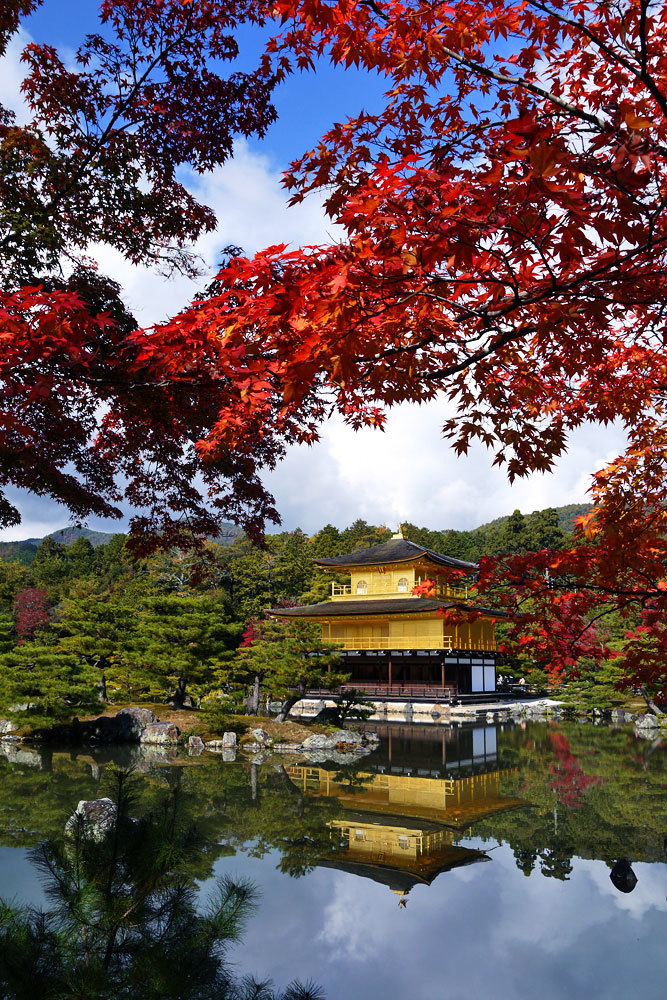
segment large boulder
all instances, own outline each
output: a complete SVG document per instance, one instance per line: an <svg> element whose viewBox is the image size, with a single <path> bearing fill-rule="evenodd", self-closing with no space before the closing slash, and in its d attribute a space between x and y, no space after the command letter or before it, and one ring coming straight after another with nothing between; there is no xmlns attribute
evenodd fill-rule
<svg viewBox="0 0 667 1000"><path fill-rule="evenodd" d="M363 734L349 730L340 729L333 732L329 737L333 744L337 745L341 744L346 745L359 745L363 744L364 738Z"/></svg>
<svg viewBox="0 0 667 1000"><path fill-rule="evenodd" d="M305 739L302 744L303 749L308 750L314 750L333 749L336 744L330 737L325 734L313 734Z"/></svg>
<svg viewBox="0 0 667 1000"><path fill-rule="evenodd" d="M141 740L142 743L162 745L173 745L179 743L180 732L179 728L173 723L167 722L154 722L146 725L142 733Z"/></svg>
<svg viewBox="0 0 667 1000"><path fill-rule="evenodd" d="M120 710L115 717L121 719L127 728L128 737L140 741L147 725L157 722L157 718L151 710L135 706L130 706Z"/></svg>
<svg viewBox="0 0 667 1000"><path fill-rule="evenodd" d="M660 721L657 716L649 713L644 715L640 715L635 719L633 728L635 735L644 738L652 738L658 735L658 731L660 727Z"/></svg>
<svg viewBox="0 0 667 1000"><path fill-rule="evenodd" d="M272 738L266 731L261 728L256 728L251 731L251 734L255 742L263 746L267 745L273 742ZM225 734L226 737L228 734Z"/></svg>
<svg viewBox="0 0 667 1000"><path fill-rule="evenodd" d="M632 892L637 884L638 880L628 860L623 858L617 861L610 873L610 879L615 888L624 893L628 893Z"/></svg>
<svg viewBox="0 0 667 1000"><path fill-rule="evenodd" d="M101 798L92 800L80 800L75 811L65 825L65 836L72 836L80 829L83 836L97 843L102 842L115 825L117 816L117 806L110 798Z"/></svg>
<svg viewBox="0 0 667 1000"><path fill-rule="evenodd" d="M191 735L188 740L188 751L190 756L200 756L204 750L204 743L200 736L195 735Z"/></svg>
<svg viewBox="0 0 667 1000"><path fill-rule="evenodd" d="M229 748L236 748L237 744L237 733L229 731L228 732L224 732L222 742L224 747Z"/></svg>
<svg viewBox="0 0 667 1000"><path fill-rule="evenodd" d="M11 734L18 730L19 727L17 723L10 721L11 720L0 719L0 737L2 736Z"/></svg>

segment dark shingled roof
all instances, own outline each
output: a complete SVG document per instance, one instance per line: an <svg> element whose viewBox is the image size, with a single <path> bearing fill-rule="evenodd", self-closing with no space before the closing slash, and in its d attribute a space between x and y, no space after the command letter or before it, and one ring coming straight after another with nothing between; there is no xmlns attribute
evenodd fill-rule
<svg viewBox="0 0 667 1000"><path fill-rule="evenodd" d="M398 538L351 553L330 558L321 558L313 560L316 564L323 567L352 566L366 566L379 565L396 562L407 562L423 556L440 565L470 572L476 571L478 567L476 563L471 563L438 553L406 539Z"/></svg>
<svg viewBox="0 0 667 1000"><path fill-rule="evenodd" d="M444 599L410 597L373 600L368 599L358 600L329 601L307 606L288 608L271 608L269 614L285 617L351 616L362 615L413 613L433 612L443 608L458 608L483 612L499 617L506 617L504 612Z"/></svg>

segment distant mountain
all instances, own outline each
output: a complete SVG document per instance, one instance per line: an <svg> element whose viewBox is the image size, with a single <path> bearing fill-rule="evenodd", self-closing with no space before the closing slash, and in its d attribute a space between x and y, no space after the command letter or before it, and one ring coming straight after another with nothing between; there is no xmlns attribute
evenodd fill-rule
<svg viewBox="0 0 667 1000"><path fill-rule="evenodd" d="M104 544L108 544L119 532L112 533L92 530L84 527L73 526L69 526L50 533L46 538L52 538L57 542L69 546L82 537L87 539L93 547ZM38 538L36 539L29 539L26 541L39 545L43 539Z"/></svg>
<svg viewBox="0 0 667 1000"><path fill-rule="evenodd" d="M31 564L40 545L45 538L51 538L58 543L69 546L82 537L86 538L94 547L107 544L119 533L104 532L76 526L69 526L64 528L55 530L42 538L29 538L24 540L8 542L0 542L0 559L14 561L27 565ZM214 541L222 545L229 545L244 532L239 527L230 523L224 523L221 531Z"/></svg>

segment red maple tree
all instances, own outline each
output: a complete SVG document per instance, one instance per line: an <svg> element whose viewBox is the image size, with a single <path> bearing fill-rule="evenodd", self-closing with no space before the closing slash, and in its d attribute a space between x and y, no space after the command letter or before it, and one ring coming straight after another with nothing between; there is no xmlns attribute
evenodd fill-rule
<svg viewBox="0 0 667 1000"><path fill-rule="evenodd" d="M218 357L234 371L238 395L199 448L208 458L234 449L251 450L259 419L267 429L263 437L315 439L319 420L336 407L353 426L382 426L387 405L446 393L458 408L443 430L461 454L477 439L491 447L511 478L554 467L573 429L589 421L622 424L628 433L628 450L594 477L594 511L579 525L573 549L529 557L519 577L487 562L479 586L486 591L504 581L510 607L530 596L538 624L527 641L543 654L557 645L554 668L569 660L589 622L608 610L638 608L646 631L626 651L627 683L642 681L667 698L667 636L657 623L665 618L667 547L665 292L667 288L667 8L636 0L619 4L533 0L436 4L412 0L323 3L278 1L274 6L286 25L270 48L293 66L307 66L323 55L382 74L388 82L385 106L335 126L286 176L295 201L319 191L342 236L335 244L297 249L270 247L250 260L236 259L217 277L220 294L155 331L152 348L176 338L188 345L193 328L217 336Z"/></svg>
<svg viewBox="0 0 667 1000"><path fill-rule="evenodd" d="M287 442L315 440L322 420L336 408L352 426L383 426L387 405L445 394L458 405L444 432L461 454L477 439L493 449L511 478L554 467L573 429L588 421L625 426L628 450L595 476L593 513L580 524L573 549L531 557L520 576L482 567L481 590L505 583L508 605L529 597L540 618L531 640L542 653L551 647L555 617L568 641L606 609L638 608L643 619L626 652L627 676L667 698L667 591L667 446L664 300L667 289L667 7L642 0L607 2L555 0L464 0L445 4L414 0L275 0L270 4L106 1L101 9L113 31L130 23L146 59L164 30L179 45L178 66L194 61L185 93L170 77L130 102L137 127L116 130L109 77L105 77L106 42L89 42L73 75L45 47L29 56L28 98L39 121L53 120L60 160L37 133L3 125L3 154L17 157L19 179L8 192L29 206L26 244L37 233L35 260L65 239L77 245L93 182L79 162L99 162L101 206L85 233L96 237L109 219L109 239L135 260L162 253L155 246L175 235L182 243L209 218L191 205L167 162L165 200L157 187L126 205L124 184L138 162L155 178L165 160L208 168L214 156L207 87L199 100L202 37L225 53L218 26L269 14L279 26L242 98L267 113L266 88L289 72L313 66L322 56L387 78L384 106L335 125L285 178L295 201L320 193L341 237L329 245L301 248L269 247L251 259L233 258L217 277L216 293L156 329L129 333L111 350L96 350L100 336L115 338L104 315L93 319L65 292L13 291L1 316L5 338L31 376L9 380L3 462L7 479L63 498L77 510L108 505L114 472L129 475L128 499L150 513L135 522L150 544L179 517L199 532L231 507L254 528L274 512L257 474L279 458ZM91 402L74 418L72 454L56 453L43 480L35 471L37 455L55 440L48 427L66 424L50 394L75 382ZM53 215L31 207L54 187L72 211L63 230L54 228ZM90 113L100 125L88 147L71 123ZM208 514L195 484L201 469L218 510ZM240 132L254 126L227 94L237 112ZM139 206L147 213L146 235L136 232ZM192 17L205 19L194 42L188 32Z"/></svg>
<svg viewBox="0 0 667 1000"><path fill-rule="evenodd" d="M46 591L41 588L29 587L18 593L14 601L15 628L19 638L19 644L33 638L37 629L42 628L48 624L50 619Z"/></svg>

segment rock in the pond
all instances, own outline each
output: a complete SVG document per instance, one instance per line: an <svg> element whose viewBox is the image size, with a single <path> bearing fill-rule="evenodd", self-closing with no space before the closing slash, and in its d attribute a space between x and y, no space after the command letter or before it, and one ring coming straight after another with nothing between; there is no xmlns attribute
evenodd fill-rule
<svg viewBox="0 0 667 1000"><path fill-rule="evenodd" d="M269 744L273 742L271 737L266 731L261 728L256 728L251 731L251 734L256 742L263 746Z"/></svg>
<svg viewBox="0 0 667 1000"><path fill-rule="evenodd" d="M147 725L157 722L157 718L151 710L135 706L130 706L120 710L117 714L116 717L126 724L128 738L133 738L140 741Z"/></svg>
<svg viewBox="0 0 667 1000"><path fill-rule="evenodd" d="M228 732L224 732L222 742L224 747L231 748L236 748L237 744L237 733L229 731Z"/></svg>
<svg viewBox="0 0 667 1000"><path fill-rule="evenodd" d="M212 740L205 743L205 749L210 752L219 753L224 749L224 744L222 740Z"/></svg>
<svg viewBox="0 0 667 1000"><path fill-rule="evenodd" d="M98 843L103 841L115 824L117 815L117 806L110 798L101 798L92 800L80 800L75 811L65 824L65 836L73 836L79 827L83 836Z"/></svg>
<svg viewBox="0 0 667 1000"><path fill-rule="evenodd" d="M191 735L188 740L188 749L189 755L196 756L200 755L204 750L204 743L200 736Z"/></svg>
<svg viewBox="0 0 667 1000"><path fill-rule="evenodd" d="M376 732L372 731L368 731L364 733L366 741L373 743L380 743L380 737Z"/></svg>
<svg viewBox="0 0 667 1000"><path fill-rule="evenodd" d="M302 744L302 747L307 750L312 750L331 749L335 746L335 742L325 734L313 734L305 739Z"/></svg>
<svg viewBox="0 0 667 1000"><path fill-rule="evenodd" d="M656 730L660 727L660 722L657 716L649 713L643 715L639 715L634 721L634 726L635 730Z"/></svg>
<svg viewBox="0 0 667 1000"><path fill-rule="evenodd" d="M177 744L180 736L180 730L174 723L166 722L154 722L146 725L141 736L141 742L150 744L167 745Z"/></svg>
<svg viewBox="0 0 667 1000"><path fill-rule="evenodd" d="M225 762L234 762L236 759L236 750L232 748L223 748L221 752L222 760Z"/></svg>
<svg viewBox="0 0 667 1000"><path fill-rule="evenodd" d="M301 744L294 742L282 742L274 744L272 749L277 752L286 753L293 753L299 751L301 748Z"/></svg>
<svg viewBox="0 0 667 1000"><path fill-rule="evenodd" d="M334 745L342 744L347 745L361 745L364 741L364 736L360 733L350 730L340 729L333 732L329 737Z"/></svg>
<svg viewBox="0 0 667 1000"><path fill-rule="evenodd" d="M17 723L10 721L11 720L0 719L0 736L7 735L11 734L18 730L19 727Z"/></svg>

